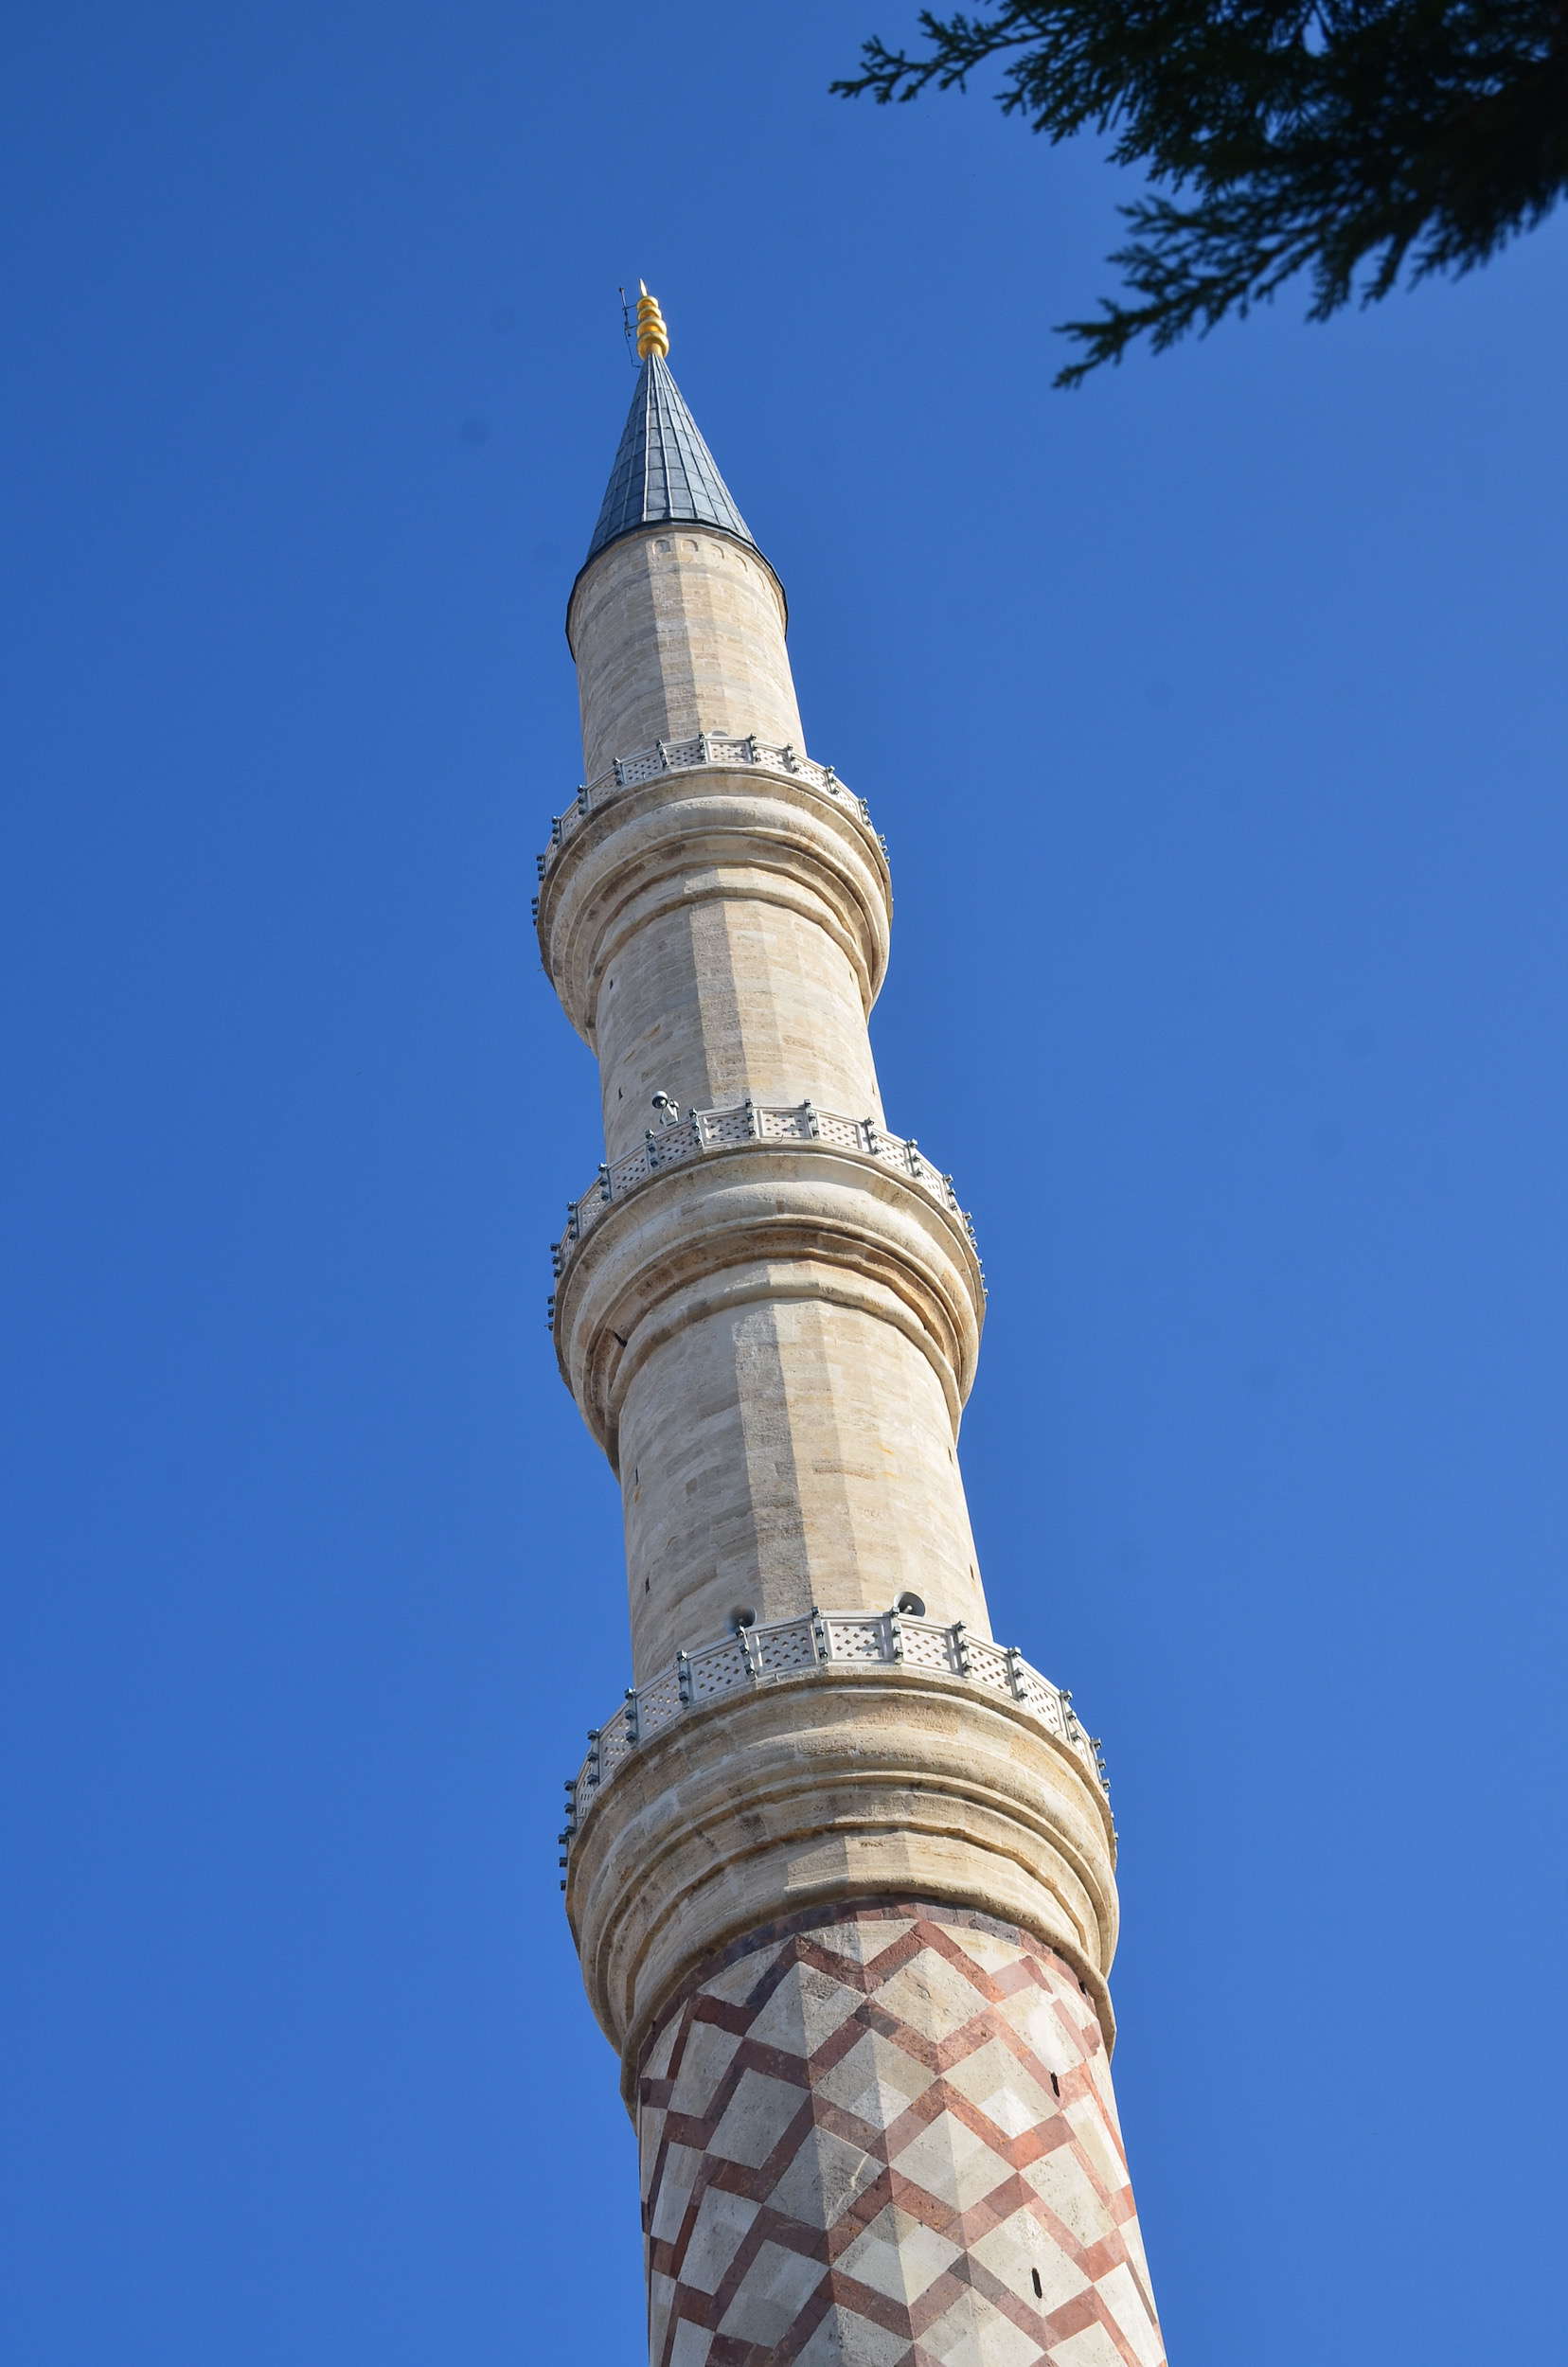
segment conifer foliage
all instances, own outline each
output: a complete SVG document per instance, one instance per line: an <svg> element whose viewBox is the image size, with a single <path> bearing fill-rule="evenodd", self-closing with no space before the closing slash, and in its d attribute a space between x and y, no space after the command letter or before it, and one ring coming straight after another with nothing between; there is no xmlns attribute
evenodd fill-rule
<svg viewBox="0 0 1568 2367"><path fill-rule="evenodd" d="M1568 185L1568 0L994 0L975 15L920 12L921 42L911 55L874 37L864 44L860 74L831 85L835 94L907 102L930 87L963 89L978 68L1002 64L1001 107L1057 142L1087 128L1111 138L1113 159L1145 171L1149 192L1123 209L1131 236L1112 257L1126 284L1096 318L1060 324L1080 351L1056 380L1070 386L1146 335L1156 350L1249 310L1300 272L1310 275L1310 317L1324 320L1357 295L1366 303L1434 274L1462 275L1544 218Z"/></svg>

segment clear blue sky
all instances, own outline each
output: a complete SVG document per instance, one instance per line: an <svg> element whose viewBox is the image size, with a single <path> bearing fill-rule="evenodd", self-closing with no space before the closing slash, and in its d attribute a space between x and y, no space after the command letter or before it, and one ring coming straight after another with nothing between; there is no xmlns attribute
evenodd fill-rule
<svg viewBox="0 0 1568 2367"><path fill-rule="evenodd" d="M825 97L864 30L900 31L907 0L783 4L61 6L12 14L0 82L6 235L5 1329L12 1361L5 1990L11 2051L1 2346L14 2367L635 2366L643 2346L633 2144L561 1916L553 1842L562 1779L627 1680L617 1496L556 1375L543 1321L547 1242L599 1156L593 1069L544 985L527 924L534 851L580 772L562 616L631 393L615 291L643 273L666 302L680 383L788 590L809 744L870 799L895 863L895 963L874 1026L890 1119L952 1166L979 1226L993 1298L964 1457L997 1630L1075 1691L1108 1750L1124 1841L1118 2086L1177 2367L1433 2367L1554 2356L1560 2342L1564 1460L1564 220L1476 277L1310 329L1298 303L1060 397L1050 324L1096 296L1121 185L1088 145L1053 154L974 96L879 113Z"/></svg>

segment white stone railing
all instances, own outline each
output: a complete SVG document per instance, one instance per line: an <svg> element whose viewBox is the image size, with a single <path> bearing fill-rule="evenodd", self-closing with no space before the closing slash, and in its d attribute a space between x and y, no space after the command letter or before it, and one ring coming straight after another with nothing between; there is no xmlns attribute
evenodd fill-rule
<svg viewBox="0 0 1568 2367"><path fill-rule="evenodd" d="M871 1158L910 1177L928 1195L960 1220L972 1246L975 1237L971 1219L960 1206L950 1175L936 1169L913 1141L890 1134L869 1118L855 1119L818 1109L809 1101L793 1105L761 1105L748 1098L736 1105L691 1112L676 1121L648 1130L642 1145L615 1163L601 1166L595 1184L581 1197L569 1202L565 1233L551 1248L553 1270L559 1279L579 1242L610 1204L653 1175L718 1150L738 1148L753 1143L814 1142Z"/></svg>
<svg viewBox="0 0 1568 2367"><path fill-rule="evenodd" d="M567 1848L597 1793L639 1747L706 1701L813 1670L851 1671L857 1668L898 1665L902 1670L965 1680L982 1691L1016 1703L1076 1753L1108 1801L1109 1785L1098 1741L1087 1735L1072 1707L1071 1694L1053 1685L1027 1664L1019 1651L972 1634L961 1622L949 1626L898 1611L841 1614L814 1611L803 1616L760 1626L740 1626L736 1632L689 1653L679 1653L674 1666L641 1688L628 1689L623 1704L604 1725L589 1734L590 1750L576 1778L567 1783L566 1829L559 1840Z"/></svg>
<svg viewBox="0 0 1568 2367"><path fill-rule="evenodd" d="M624 758L579 788L574 803L551 822L550 845L535 859L539 877L543 881L560 849L589 815L623 792L667 774L713 764L730 767L740 765L789 774L793 779L831 801L848 808L869 825L867 802L851 792L831 769L813 762L791 745L765 742L755 738L704 733L679 741L659 741Z"/></svg>

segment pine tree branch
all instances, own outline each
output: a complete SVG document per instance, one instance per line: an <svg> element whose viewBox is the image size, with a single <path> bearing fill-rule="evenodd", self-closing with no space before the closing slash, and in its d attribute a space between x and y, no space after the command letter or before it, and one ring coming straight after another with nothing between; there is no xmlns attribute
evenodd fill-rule
<svg viewBox="0 0 1568 2367"><path fill-rule="evenodd" d="M1112 161L1145 171L1151 193L1124 211L1136 235L1112 255L1131 301L1102 300L1099 318L1060 325L1082 350L1055 382L1071 386L1144 338L1155 351L1250 310L1300 272L1310 275L1309 318L1323 321L1358 296L1364 305L1435 274L1458 276L1544 219L1568 187L1568 0L1034 0L1031 6L1000 0L985 14L919 14L924 51L914 55L867 40L860 77L832 84L835 93L906 103L930 87L963 90L981 66L1000 67L997 104L1055 143L1089 128L1109 139Z"/></svg>

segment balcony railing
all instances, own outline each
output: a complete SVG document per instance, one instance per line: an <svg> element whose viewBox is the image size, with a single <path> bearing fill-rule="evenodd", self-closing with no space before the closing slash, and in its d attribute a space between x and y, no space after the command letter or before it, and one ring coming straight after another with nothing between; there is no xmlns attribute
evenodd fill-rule
<svg viewBox="0 0 1568 2367"><path fill-rule="evenodd" d="M552 821L549 846L536 858L538 876L543 881L560 849L589 816L621 793L667 774L708 765L745 766L786 774L826 799L850 810L869 825L869 807L839 779L832 768L814 763L791 745L765 742L755 738L705 733L682 740L658 742L615 763L579 790L574 803ZM886 842L877 835L884 853Z"/></svg>
<svg viewBox="0 0 1568 2367"><path fill-rule="evenodd" d="M705 1702L813 1670L846 1674L876 1665L966 1681L987 1694L1012 1701L1074 1752L1109 1803L1109 1784L1098 1741L1086 1734L1073 1708L1071 1694L1049 1683L1017 1651L973 1634L961 1622L947 1626L898 1611L841 1614L814 1611L803 1616L760 1626L741 1625L735 1633L689 1653L678 1653L674 1666L641 1688L628 1689L623 1703L603 1726L590 1732L590 1750L577 1776L567 1783L566 1828L559 1840L567 1851L593 1800L638 1748Z"/></svg>
<svg viewBox="0 0 1568 2367"><path fill-rule="evenodd" d="M642 1145L615 1163L601 1166L595 1184L580 1198L568 1202L566 1232L551 1248L553 1271L559 1279L575 1247L609 1205L655 1174L685 1165L713 1151L741 1148L752 1143L818 1143L875 1160L911 1178L929 1197L958 1219L973 1246L973 1221L958 1202L951 1176L935 1168L913 1141L890 1134L869 1118L856 1119L818 1109L809 1101L793 1105L762 1105L748 1098L736 1105L690 1112L685 1117L648 1130Z"/></svg>

